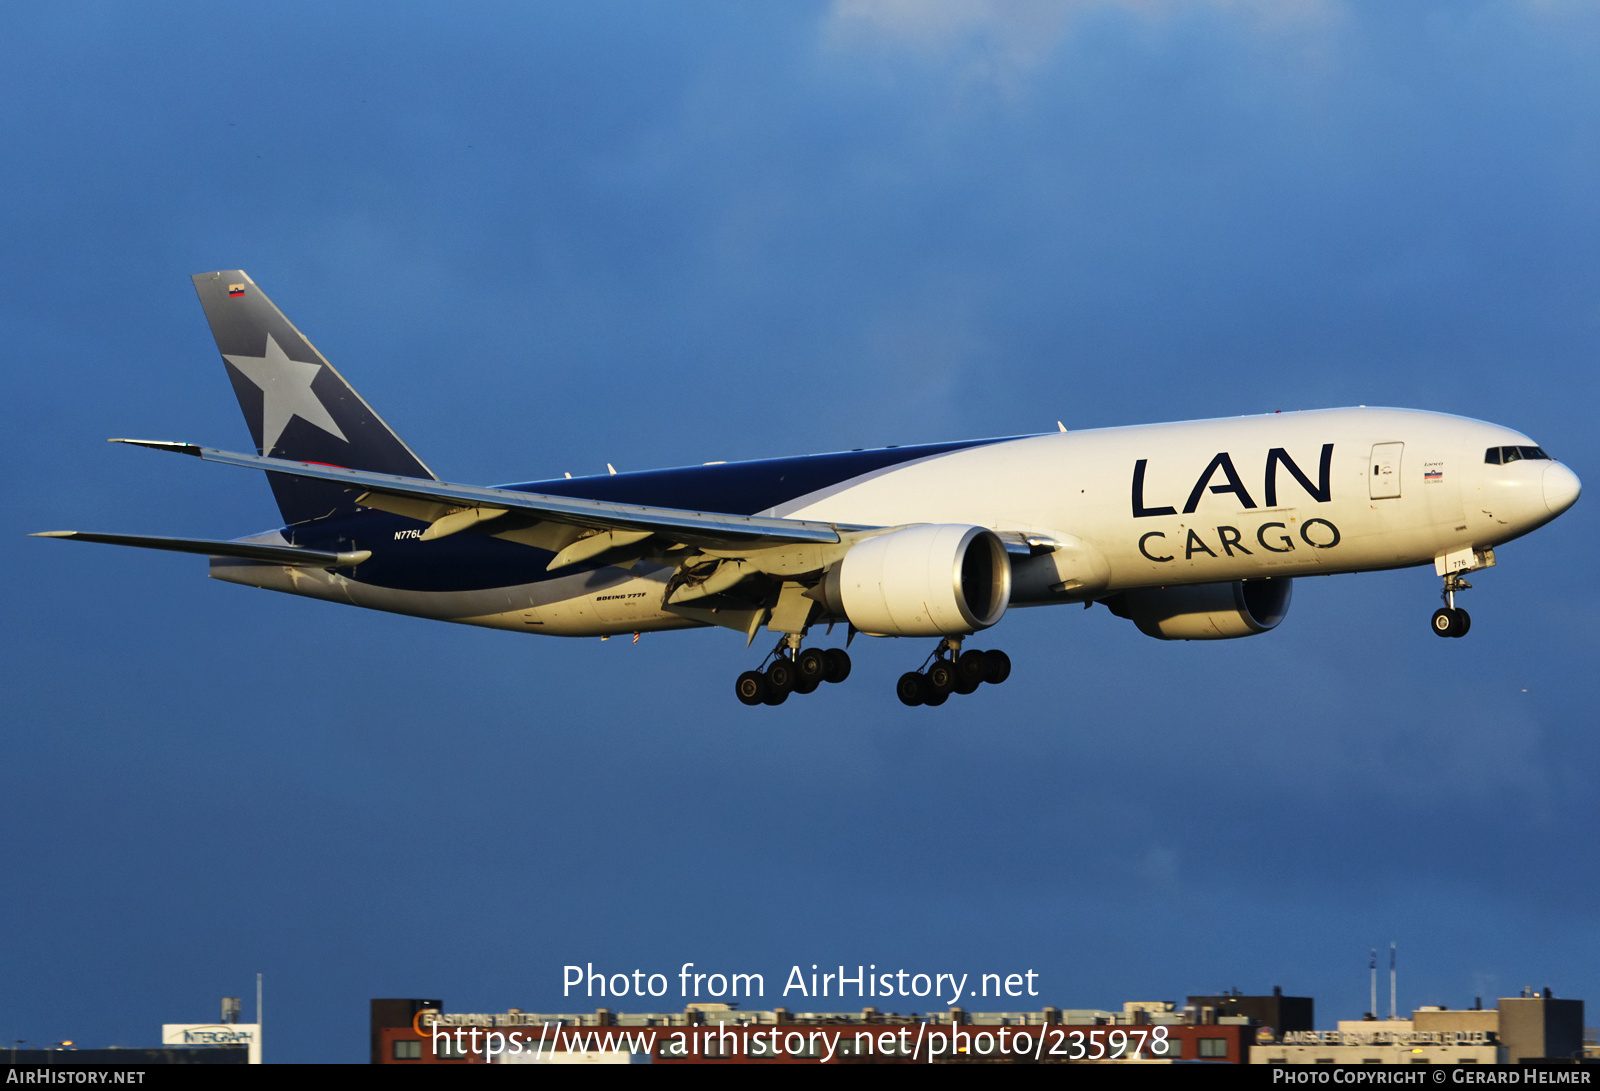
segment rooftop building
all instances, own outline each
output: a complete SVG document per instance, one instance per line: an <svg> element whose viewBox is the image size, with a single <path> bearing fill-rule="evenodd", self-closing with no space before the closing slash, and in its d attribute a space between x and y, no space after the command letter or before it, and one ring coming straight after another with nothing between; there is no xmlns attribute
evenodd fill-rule
<svg viewBox="0 0 1600 1091"><path fill-rule="evenodd" d="M1251 1063L1332 1063L1343 1064L1394 1063L1518 1063L1526 1061L1574 1061L1584 1056L1583 1001L1545 996L1502 997L1495 1008L1451 1009L1435 1007L1416 1008L1410 1019L1341 1021L1337 1030L1288 1032L1277 1036L1276 1041L1259 1039L1251 1054Z"/></svg>

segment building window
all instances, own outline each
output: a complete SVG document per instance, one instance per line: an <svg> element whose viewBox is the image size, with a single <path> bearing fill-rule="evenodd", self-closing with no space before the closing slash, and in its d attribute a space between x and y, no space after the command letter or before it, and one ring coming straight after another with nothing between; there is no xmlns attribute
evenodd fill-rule
<svg viewBox="0 0 1600 1091"><path fill-rule="evenodd" d="M1182 1038L1169 1036L1163 1041L1152 1038L1148 1047L1148 1052L1153 1056L1171 1059L1180 1059L1182 1051Z"/></svg>
<svg viewBox="0 0 1600 1091"><path fill-rule="evenodd" d="M442 1060L465 1060L467 1056L466 1050L459 1045L454 1035L449 1035L444 1037L442 1041L438 1043L435 1049L435 1056Z"/></svg>
<svg viewBox="0 0 1600 1091"><path fill-rule="evenodd" d="M421 1060L421 1041L414 1039L407 1040L402 1039L392 1042L392 1055L394 1060Z"/></svg>
<svg viewBox="0 0 1600 1091"><path fill-rule="evenodd" d="M1228 1040L1224 1038L1199 1038L1198 1043L1198 1057L1203 1058L1224 1058L1228 1056Z"/></svg>

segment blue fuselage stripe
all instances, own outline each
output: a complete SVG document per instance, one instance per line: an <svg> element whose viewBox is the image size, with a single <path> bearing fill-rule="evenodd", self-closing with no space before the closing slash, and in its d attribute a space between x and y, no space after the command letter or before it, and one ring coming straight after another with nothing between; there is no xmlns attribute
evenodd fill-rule
<svg viewBox="0 0 1600 1091"><path fill-rule="evenodd" d="M990 444L998 440L976 440L647 471L500 486L514 490L659 507L753 515L859 476L919 459ZM583 571L579 566L554 574L545 571L550 552L468 531L429 542L396 535L421 525L415 520L377 511L342 512L323 520L284 528L283 535L296 546L329 551L372 549L372 560L340 573L357 582L399 591L463 591L522 585Z"/></svg>

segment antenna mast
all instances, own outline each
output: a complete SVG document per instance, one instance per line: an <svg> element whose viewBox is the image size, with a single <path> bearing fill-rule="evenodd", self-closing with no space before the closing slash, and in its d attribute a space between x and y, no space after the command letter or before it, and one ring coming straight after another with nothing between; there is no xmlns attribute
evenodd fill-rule
<svg viewBox="0 0 1600 1091"><path fill-rule="evenodd" d="M1397 1019L1396 986L1396 944L1391 941L1390 962L1390 1013L1389 1018L1392 1020Z"/></svg>
<svg viewBox="0 0 1600 1091"><path fill-rule="evenodd" d="M1377 1003L1377 966L1376 949L1372 948L1370 955L1370 987L1371 993L1369 1007L1371 1018L1376 1019Z"/></svg>

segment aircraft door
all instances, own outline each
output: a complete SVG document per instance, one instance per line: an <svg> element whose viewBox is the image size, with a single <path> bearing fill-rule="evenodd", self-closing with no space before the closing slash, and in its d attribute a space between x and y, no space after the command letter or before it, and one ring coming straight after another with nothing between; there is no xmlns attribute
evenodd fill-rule
<svg viewBox="0 0 1600 1091"><path fill-rule="evenodd" d="M1369 462L1371 469L1369 476L1370 499L1397 498L1401 496L1401 466L1404 442L1374 444Z"/></svg>

